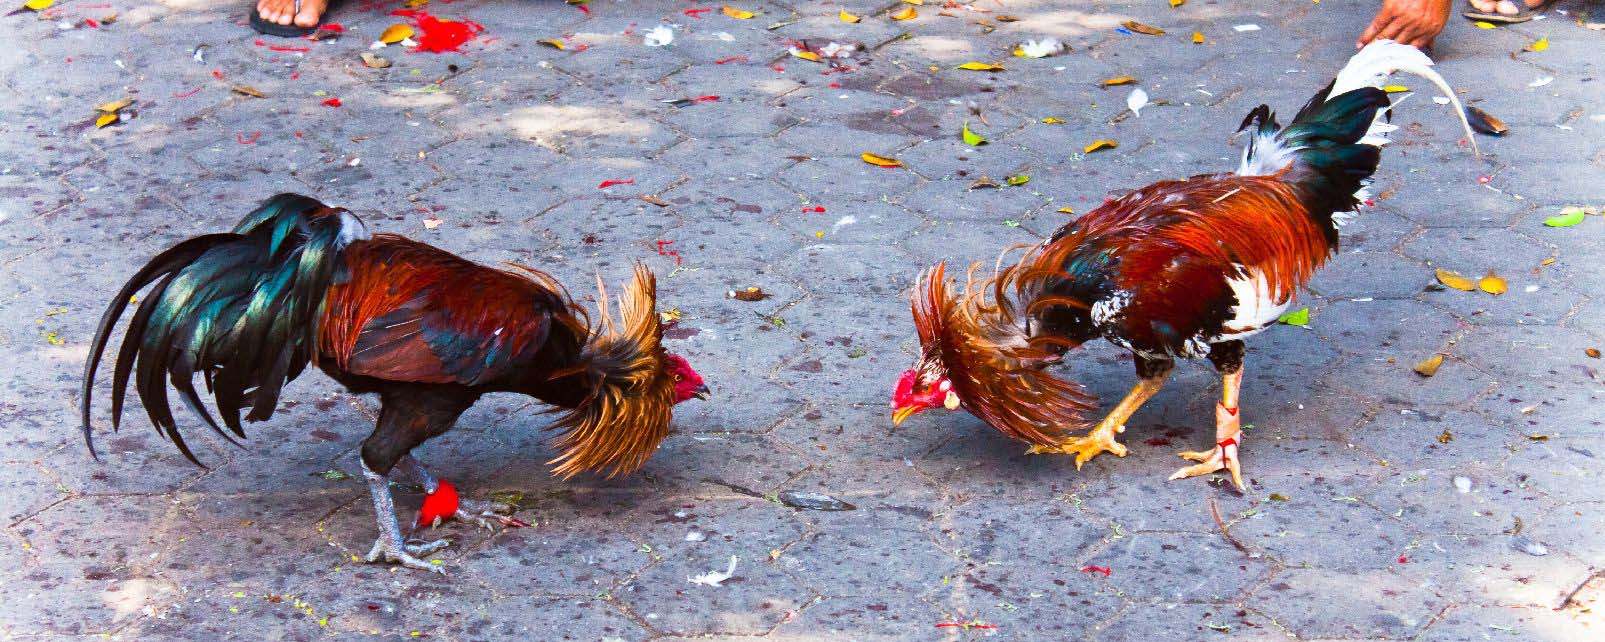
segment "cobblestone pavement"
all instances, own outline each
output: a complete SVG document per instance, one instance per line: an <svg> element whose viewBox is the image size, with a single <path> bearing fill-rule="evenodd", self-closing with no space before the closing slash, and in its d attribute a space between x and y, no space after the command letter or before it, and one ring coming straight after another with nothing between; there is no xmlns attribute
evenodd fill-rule
<svg viewBox="0 0 1605 642"><path fill-rule="evenodd" d="M1376 205L1346 231L1343 252L1312 284L1309 327L1278 327L1250 342L1245 496L1215 480L1164 481L1183 450L1208 443L1216 383L1207 365L1192 364L1130 424L1128 458L1100 457L1078 473L1065 457L1035 457L967 415L927 413L893 431L885 400L915 351L905 295L918 269L939 260L989 260L1007 243L1037 239L1105 197L1152 181L1235 167L1234 125L1261 101L1290 114L1344 63L1375 2L977 2L971 11L927 0L913 20L891 21L900 2L734 3L759 15L746 21L685 1L434 0L421 9L484 26L459 54L377 50L392 66L369 69L358 57L396 17L399 2L346 1L331 17L345 32L334 41L259 40L241 24L246 2L62 0L44 14L0 18L0 345L13 365L1 372L0 638L24 639L845 640L1596 640L1605 635L1605 452L1601 368L1585 351L1605 346L1605 219L1547 228L1565 205L1605 206L1605 33L1586 28L1582 3L1531 25L1482 30L1454 17L1435 55L1463 97L1511 126L1476 159L1462 146L1449 110L1417 95L1399 110L1400 140L1385 152ZM443 576L354 563L375 532L354 454L377 408L314 374L294 383L273 421L254 426L248 448L202 447L206 470L189 465L136 413L116 436L97 409L104 458L91 462L76 431L77 388L91 330L110 293L147 257L182 238L227 227L261 198L297 190L356 210L378 229L408 234L484 262L512 260L548 269L582 290L596 269L615 282L640 258L660 271L664 304L685 314L670 343L708 376L716 400L683 406L673 435L642 473L622 481L550 479L540 410L521 398L488 398L420 455L466 492L518 494L530 529L496 532L448 524ZM1102 344L1083 350L1071 370L1109 400L1133 381L1124 353ZM851 512L799 512L763 498L785 490L824 492L857 505ZM787 55L787 43L834 43L863 44L839 70ZM1508 279L1502 296L1434 287L1434 268ZM1015 42L1046 36L1062 38L1072 50L1044 60L1009 56ZM1119 75L1133 77L1158 103L1129 118ZM735 576L717 588L687 582L735 556ZM96 106L127 97L120 123L96 129ZM729 299L726 291L757 285L774 296L756 303ZM879 169L859 160L862 151L897 157L906 169ZM1419 377L1410 367L1437 352L1446 356L1436 377ZM1026 185L970 189L982 177L1030 176ZM1168 30L1160 37L1120 31L1128 18ZM673 29L669 47L642 44L656 25ZM954 68L970 61L1004 63L998 74ZM964 123L991 144L967 148L959 136ZM1100 138L1119 147L1084 154Z"/></svg>

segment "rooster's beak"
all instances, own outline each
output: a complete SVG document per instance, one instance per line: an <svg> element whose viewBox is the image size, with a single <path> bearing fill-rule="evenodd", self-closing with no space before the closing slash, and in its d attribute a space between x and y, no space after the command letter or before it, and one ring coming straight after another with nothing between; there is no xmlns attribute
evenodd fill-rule
<svg viewBox="0 0 1605 642"><path fill-rule="evenodd" d="M701 385L693 391L693 397L702 400L708 400L711 396L711 390L705 385Z"/></svg>
<svg viewBox="0 0 1605 642"><path fill-rule="evenodd" d="M895 409L892 416L894 426L899 425L909 417L923 409L919 406L915 405L911 405Z"/></svg>

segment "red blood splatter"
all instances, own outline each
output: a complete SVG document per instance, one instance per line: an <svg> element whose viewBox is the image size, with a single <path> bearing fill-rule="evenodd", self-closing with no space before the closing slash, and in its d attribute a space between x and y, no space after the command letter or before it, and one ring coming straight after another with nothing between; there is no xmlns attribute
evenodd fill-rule
<svg viewBox="0 0 1605 642"><path fill-rule="evenodd" d="M693 18L698 19L702 18L700 14L713 11L713 8L694 8L690 9L683 10L684 15Z"/></svg>
<svg viewBox="0 0 1605 642"><path fill-rule="evenodd" d="M334 97L326 100L321 103L326 106L335 107L341 107L342 103L338 97Z"/></svg>
<svg viewBox="0 0 1605 642"><path fill-rule="evenodd" d="M1101 573L1106 577L1110 576L1112 572L1110 568L1095 566L1087 566L1080 569L1082 572L1093 573Z"/></svg>
<svg viewBox="0 0 1605 642"><path fill-rule="evenodd" d="M747 62L749 58L742 56L738 56L715 61L715 64L722 65L733 62Z"/></svg>
<svg viewBox="0 0 1605 642"><path fill-rule="evenodd" d="M1172 443L1170 439L1165 437L1151 437L1144 441L1147 445L1156 447L1169 445Z"/></svg>
<svg viewBox="0 0 1605 642"><path fill-rule="evenodd" d="M290 79L298 79L300 75L300 73L298 72L294 72L290 77Z"/></svg>
<svg viewBox="0 0 1605 642"><path fill-rule="evenodd" d="M1398 563L1403 564L1408 563L1409 559L1405 556L1401 556L1397 559Z"/></svg>
<svg viewBox="0 0 1605 642"><path fill-rule="evenodd" d="M822 71L820 75L829 75L837 73L844 73L852 71L853 67L844 66L839 67L835 67Z"/></svg>
<svg viewBox="0 0 1605 642"><path fill-rule="evenodd" d="M201 88L200 87L196 87L187 91L173 94L173 98L186 98L199 92Z"/></svg>
<svg viewBox="0 0 1605 642"><path fill-rule="evenodd" d="M634 184L635 180L633 179L615 179L605 180L599 184L598 188L603 189L617 185L623 185Z"/></svg>
<svg viewBox="0 0 1605 642"><path fill-rule="evenodd" d="M1372 199L1368 199L1363 203L1367 206L1370 207L1375 206L1375 201Z"/></svg>
<svg viewBox="0 0 1605 642"><path fill-rule="evenodd" d="M414 50L433 53L460 52L460 47L468 41L476 40L478 35L484 31L483 26L468 20L456 21L439 19L422 10L392 10L391 15L412 18L418 33L414 38L419 44Z"/></svg>
<svg viewBox="0 0 1605 642"><path fill-rule="evenodd" d="M805 213L824 213L827 209L823 206L816 206L814 207L805 207L801 210Z"/></svg>
<svg viewBox="0 0 1605 642"><path fill-rule="evenodd" d="M221 71L213 70L212 75L216 78L223 79L224 77Z"/></svg>
<svg viewBox="0 0 1605 642"><path fill-rule="evenodd" d="M294 133L294 136L298 138L302 138L303 136L303 132L298 131Z"/></svg>
<svg viewBox="0 0 1605 642"><path fill-rule="evenodd" d="M295 47L275 45L269 45L268 48L273 51L280 52L297 52L297 53L310 51L310 47Z"/></svg>
<svg viewBox="0 0 1605 642"><path fill-rule="evenodd" d="M237 134L237 143L244 145L254 144L261 137L262 133L261 131L256 131L248 138L243 134Z"/></svg>
<svg viewBox="0 0 1605 642"><path fill-rule="evenodd" d="M681 264L682 259L679 253L673 250L666 250L667 246L672 245L675 241L668 241L660 240L656 242L658 247L657 251L660 256L671 256L675 258L676 264L677 266Z"/></svg>
<svg viewBox="0 0 1605 642"><path fill-rule="evenodd" d="M832 83L828 86L831 88L839 88L842 86L838 83Z"/></svg>
<svg viewBox="0 0 1605 642"><path fill-rule="evenodd" d="M785 71L783 67L779 65L775 65L771 67L774 71L781 72L783 73Z"/></svg>
<svg viewBox="0 0 1605 642"><path fill-rule="evenodd" d="M435 491L427 495L421 508L415 527L420 527L434 523L436 519L444 520L455 515L459 507L459 498L454 486L448 481L441 478Z"/></svg>
<svg viewBox="0 0 1605 642"><path fill-rule="evenodd" d="M721 98L716 95L708 95L690 99L694 102L702 102L717 101Z"/></svg>

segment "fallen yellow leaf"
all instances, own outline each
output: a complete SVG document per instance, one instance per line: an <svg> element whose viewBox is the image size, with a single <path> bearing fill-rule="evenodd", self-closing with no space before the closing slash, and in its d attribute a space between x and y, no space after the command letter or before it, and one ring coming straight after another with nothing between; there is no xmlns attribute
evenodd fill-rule
<svg viewBox="0 0 1605 642"><path fill-rule="evenodd" d="M752 19L756 14L743 10L728 6L723 6L721 10L723 14L736 19Z"/></svg>
<svg viewBox="0 0 1605 642"><path fill-rule="evenodd" d="M958 66L959 69L978 71L1003 71L1005 68L1001 65L977 62L968 62Z"/></svg>
<svg viewBox="0 0 1605 642"><path fill-rule="evenodd" d="M902 9L893 13L888 17L895 21L900 21L909 20L917 17L918 15L917 10L912 6L906 6Z"/></svg>
<svg viewBox="0 0 1605 642"><path fill-rule="evenodd" d="M385 44L395 44L413 36L415 32L409 25L403 24L395 24L385 29L380 36L379 41Z"/></svg>
<svg viewBox="0 0 1605 642"><path fill-rule="evenodd" d="M1084 149L1084 153L1091 153L1106 149L1112 149L1117 147L1118 143L1113 140L1099 140L1087 145Z"/></svg>
<svg viewBox="0 0 1605 642"><path fill-rule="evenodd" d="M1062 207L1055 211L1068 215L1072 215L1075 213L1073 209L1067 206L1068 207Z"/></svg>
<svg viewBox="0 0 1605 642"><path fill-rule="evenodd" d="M54 5L54 0L29 0L23 4L23 7L35 11L41 11Z"/></svg>
<svg viewBox="0 0 1605 642"><path fill-rule="evenodd" d="M1106 87L1130 84L1136 82L1136 79L1132 77L1119 77L1103 80L1102 85Z"/></svg>
<svg viewBox="0 0 1605 642"><path fill-rule="evenodd" d="M1185 4L1186 0L1169 0L1169 5L1173 8L1179 7Z"/></svg>
<svg viewBox="0 0 1605 642"><path fill-rule="evenodd" d="M1439 282L1445 286L1454 289L1464 291L1473 291L1476 287L1472 280L1455 272L1440 268L1436 270L1436 277Z"/></svg>
<svg viewBox="0 0 1605 642"><path fill-rule="evenodd" d="M429 0L407 0L404 5L407 8L416 8L421 7L428 4Z"/></svg>
<svg viewBox="0 0 1605 642"><path fill-rule="evenodd" d="M821 62L822 60L821 56L814 52L794 49L791 54L795 57L814 62Z"/></svg>
<svg viewBox="0 0 1605 642"><path fill-rule="evenodd" d="M1484 21L1477 21L1473 23L1477 27L1481 29L1493 29L1498 28L1496 24Z"/></svg>
<svg viewBox="0 0 1605 642"><path fill-rule="evenodd" d="M862 20L861 16L849 13L844 8L840 12L840 19L845 22L852 23L858 23Z"/></svg>
<svg viewBox="0 0 1605 642"><path fill-rule="evenodd" d="M96 120L96 128L103 128L120 121L120 116L114 112L100 114Z"/></svg>
<svg viewBox="0 0 1605 642"><path fill-rule="evenodd" d="M1387 93L1400 93L1409 91L1408 86L1396 85L1387 85L1381 88Z"/></svg>
<svg viewBox="0 0 1605 642"><path fill-rule="evenodd" d="M914 5L923 6L923 0L901 0L907 4Z"/></svg>
<svg viewBox="0 0 1605 642"><path fill-rule="evenodd" d="M1205 41L1205 36L1200 32L1195 31L1192 36L1192 42L1195 44L1203 44Z"/></svg>
<svg viewBox="0 0 1605 642"><path fill-rule="evenodd" d="M1485 292L1495 295L1500 295L1508 292L1508 284L1503 278L1496 275L1492 272L1490 272L1478 281L1478 288Z"/></svg>
<svg viewBox="0 0 1605 642"><path fill-rule="evenodd" d="M1165 31L1162 29L1131 20L1126 20L1122 24L1125 28L1131 31L1148 35L1154 35L1156 36L1165 34Z"/></svg>
<svg viewBox="0 0 1605 642"><path fill-rule="evenodd" d="M115 113L133 103L135 99L129 98L125 98L120 100L101 105L96 108L99 111L107 113Z"/></svg>
<svg viewBox="0 0 1605 642"><path fill-rule="evenodd" d="M884 168L889 168L902 167L903 163L897 159L877 155L869 152L865 152L861 154L861 158L864 162Z"/></svg>
<svg viewBox="0 0 1605 642"><path fill-rule="evenodd" d="M1052 117L1042 118L1041 122L1045 124L1060 124L1065 122L1064 120Z"/></svg>
<svg viewBox="0 0 1605 642"><path fill-rule="evenodd" d="M259 98L265 98L266 96L261 91L249 86L237 85L232 87L232 91L244 95Z"/></svg>
<svg viewBox="0 0 1605 642"><path fill-rule="evenodd" d="M1434 355L1416 364L1412 369L1418 374L1424 377L1430 377L1436 374L1444 360L1444 354L1434 354Z"/></svg>
<svg viewBox="0 0 1605 642"><path fill-rule="evenodd" d="M1546 35L1527 47L1527 51L1538 52L1545 51L1549 46L1549 42Z"/></svg>
<svg viewBox="0 0 1605 642"><path fill-rule="evenodd" d="M560 50L566 50L566 45L558 39L547 39L538 41L540 44Z"/></svg>

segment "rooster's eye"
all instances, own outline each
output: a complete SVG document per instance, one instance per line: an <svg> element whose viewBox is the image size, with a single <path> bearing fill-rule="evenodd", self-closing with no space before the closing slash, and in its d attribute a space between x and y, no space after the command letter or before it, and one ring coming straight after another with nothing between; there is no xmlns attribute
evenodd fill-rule
<svg viewBox="0 0 1605 642"><path fill-rule="evenodd" d="M678 382L682 380L682 375L678 374L674 374L673 377L673 381Z"/></svg>

